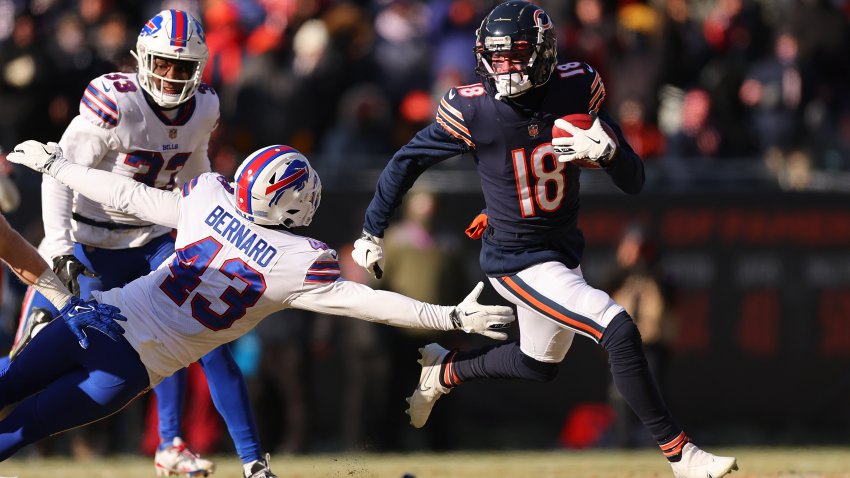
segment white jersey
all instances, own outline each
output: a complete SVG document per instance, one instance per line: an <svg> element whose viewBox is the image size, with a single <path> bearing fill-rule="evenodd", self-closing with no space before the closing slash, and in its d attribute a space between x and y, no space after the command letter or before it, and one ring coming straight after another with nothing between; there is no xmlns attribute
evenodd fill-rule
<svg viewBox="0 0 850 478"><path fill-rule="evenodd" d="M212 88L202 85L191 99L170 112L173 117L166 116L161 109L147 99L138 82L136 74L112 73L95 78L85 89L80 104L80 114L72 120L59 142L66 157L82 165L115 173L159 189L171 189L210 169L207 151L209 138L219 119L219 99ZM168 228L150 223L73 193L50 177L45 177L42 189L46 243L41 248L45 256L52 257L72 253L74 241L111 250L142 246L153 238L168 232Z"/></svg>
<svg viewBox="0 0 850 478"><path fill-rule="evenodd" d="M122 322L127 340L139 354L151 377L151 385L196 361L211 350L244 334L272 312L291 307L322 313L354 317L398 326L448 330L455 328L450 317L454 308L423 303L392 292L374 290L362 284L341 280L336 252L319 241L287 232L255 225L238 214L234 205L232 186L220 175L208 173L186 183L181 193L148 188L140 183L60 160L50 170L57 179L90 198L124 212L177 229L176 253L158 269L120 288L93 294L97 300L118 306L129 321Z"/></svg>

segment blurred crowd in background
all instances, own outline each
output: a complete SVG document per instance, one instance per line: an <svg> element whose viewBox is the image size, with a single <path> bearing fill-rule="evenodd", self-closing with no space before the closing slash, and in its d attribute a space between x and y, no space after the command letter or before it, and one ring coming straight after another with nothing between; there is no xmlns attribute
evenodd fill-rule
<svg viewBox="0 0 850 478"><path fill-rule="evenodd" d="M165 7L189 10L202 21L211 55L203 79L215 88L221 100L221 119L209 149L213 169L229 177L245 155L265 144L290 144L310 157L331 192L349 171L380 170L395 151L434 118L436 101L452 86L475 83L474 33L482 18L497 2L490 0L223 0L153 2L136 0L0 0L0 149L7 150L24 139L57 140L76 112L85 84L102 73L136 69L131 53L143 22ZM606 109L618 120L627 139L647 163L686 177L699 166L716 169L746 163L764 172L781 189L804 190L814 187L813 173L850 173L850 0L550 0L541 2L556 24L560 61L586 61L601 72L607 89ZM355 321L335 321L287 311L287 320L268 320L235 346L239 360L253 384L266 446L275 452L302 452L315 449L372 449L450 448L452 444L439 420L411 439L401 404L385 414L387 400L401 401L418 374L415 349L428 341L418 333L381 328ZM426 195L409 199L405 217L387 237L398 283L381 285L427 301L450 304L462 298L470 281L464 271L478 271L474 257L457 260L457 237L443 237L429 227L435 199ZM147 451L157 443L150 415L146 433L138 417L148 411L144 403L123 414L122 426L106 425L75 437L69 447L77 454L139 450L133 439L113 439L145 433ZM38 176L0 162L0 175L12 175L20 190L21 206L10 221L36 245L41 237ZM227 439L196 369L198 397L186 438L196 452L218 451ZM309 380L347 383L340 412L330 418L315 412L331 399L310 394L307 364L333 353L345 355L341 366ZM13 333L15 300L6 300L1 335ZM368 281L362 270L343 264L349 279ZM642 333L656 337L661 355L669 330ZM309 435L324 432L336 438L319 443ZM353 240L357 231L345 231L345 240ZM350 254L340 246L340 259L346 261ZM404 361L396 360L396 349L405 351Z"/></svg>
<svg viewBox="0 0 850 478"><path fill-rule="evenodd" d="M164 7L182 8L196 14L203 22L211 54L204 77L221 95L222 120L212 151L213 167L227 175L244 155L265 144L286 143L319 160L316 166L324 173L355 166L380 168L391 153L434 117L435 102L449 87L477 82L474 72L473 35L482 18L497 2L490 0L221 0L160 2L95 0L0 0L0 146L7 149L24 138L57 139L76 111L82 89L91 78L116 69L133 70L135 65L129 52L144 21ZM540 2L556 23L560 61L585 61L601 71L607 90L606 107L619 121L635 150L648 161L663 158L753 159L783 177L784 170L850 170L850 95L846 94L850 77L850 2L839 0L576 0ZM788 187L806 188L806 175L799 173L789 182Z"/></svg>

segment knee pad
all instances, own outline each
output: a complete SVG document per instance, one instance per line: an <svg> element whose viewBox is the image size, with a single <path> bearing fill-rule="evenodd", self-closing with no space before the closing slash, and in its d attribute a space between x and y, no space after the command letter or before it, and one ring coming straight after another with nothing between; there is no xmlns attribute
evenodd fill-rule
<svg viewBox="0 0 850 478"><path fill-rule="evenodd" d="M520 362L523 368L525 378L543 383L552 381L558 375L558 364L556 363L541 362L519 351L520 355Z"/></svg>
<svg viewBox="0 0 850 478"><path fill-rule="evenodd" d="M639 331L636 325L628 313L624 311L614 317L604 332L600 343L609 353L613 350L617 350L623 347L627 347L632 344L636 343L640 345L642 343Z"/></svg>
<svg viewBox="0 0 850 478"><path fill-rule="evenodd" d="M601 341L601 345L608 351L609 357L609 361L612 366L623 366L627 367L646 362L642 346L642 342L640 334L636 325L631 318L626 312L622 312L615 317L606 329Z"/></svg>

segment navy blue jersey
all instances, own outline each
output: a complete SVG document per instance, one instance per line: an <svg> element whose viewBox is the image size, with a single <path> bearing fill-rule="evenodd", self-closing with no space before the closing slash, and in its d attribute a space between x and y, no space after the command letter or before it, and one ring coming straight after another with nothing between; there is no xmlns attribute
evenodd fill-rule
<svg viewBox="0 0 850 478"><path fill-rule="evenodd" d="M497 100L489 85L479 83L450 89L440 101L435 122L424 129L396 153L381 175L375 195L367 210L364 229L373 235L382 236L389 218L420 174L432 164L468 152L477 163L490 226L483 237L482 268L489 277L513 273L537 263L558 260L572 268L578 265L585 242L577 225L580 168L572 163L558 163L551 145L553 123L556 119L569 114L595 112L615 130L620 144L616 155L605 170L622 190L629 193L639 193L644 181L643 163L623 137L616 123L600 109L605 97L605 89L599 74L586 63L573 62L558 65L547 84L515 98Z"/></svg>

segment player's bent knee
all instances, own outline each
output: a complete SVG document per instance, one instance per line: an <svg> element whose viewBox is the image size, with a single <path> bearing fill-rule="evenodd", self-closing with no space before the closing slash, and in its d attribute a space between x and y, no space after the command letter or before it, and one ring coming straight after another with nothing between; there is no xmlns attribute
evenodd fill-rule
<svg viewBox="0 0 850 478"><path fill-rule="evenodd" d="M609 357L609 362L614 366L622 366L629 367L637 365L645 361L640 333L635 323L626 312L622 312L615 317L606 329L601 341L601 345L608 351Z"/></svg>
<svg viewBox="0 0 850 478"><path fill-rule="evenodd" d="M557 376L559 368L557 363L553 363L541 362L521 352L521 358L520 362L524 369L525 378L540 382L550 382Z"/></svg>
<svg viewBox="0 0 850 478"><path fill-rule="evenodd" d="M633 343L641 344L641 337L637 326L627 312L623 311L613 318L603 334L600 344L608 351L615 350L632 345Z"/></svg>

